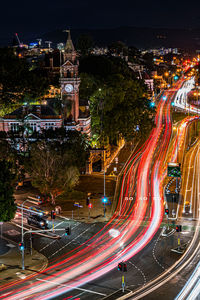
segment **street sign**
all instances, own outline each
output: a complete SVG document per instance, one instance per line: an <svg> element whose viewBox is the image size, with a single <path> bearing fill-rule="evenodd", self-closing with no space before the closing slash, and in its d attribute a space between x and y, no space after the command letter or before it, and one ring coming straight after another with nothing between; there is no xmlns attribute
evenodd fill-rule
<svg viewBox="0 0 200 300"><path fill-rule="evenodd" d="M181 172L180 168L181 164L179 163L168 163L168 176L171 177L181 177Z"/></svg>
<svg viewBox="0 0 200 300"><path fill-rule="evenodd" d="M77 202L76 203L75 201L74 206L81 208L82 208L84 207Z"/></svg>

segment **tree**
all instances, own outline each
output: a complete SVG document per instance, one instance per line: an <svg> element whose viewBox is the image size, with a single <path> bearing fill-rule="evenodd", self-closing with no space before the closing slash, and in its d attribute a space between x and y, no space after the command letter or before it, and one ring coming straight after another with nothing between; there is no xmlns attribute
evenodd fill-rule
<svg viewBox="0 0 200 300"><path fill-rule="evenodd" d="M152 116L154 112L151 108L148 100L144 98L145 87L141 84L139 80L135 80L127 78L120 74L117 74L110 77L106 85L105 85L94 94L90 99L90 106L92 117L92 131L99 137L100 145L105 142L105 137L108 137L111 144L115 144L119 137L123 136L127 141L135 137L143 136L149 132L153 124Z"/></svg>
<svg viewBox="0 0 200 300"><path fill-rule="evenodd" d="M86 162L88 158L89 152L88 154L89 143L88 136L81 133L81 132L71 130L65 131L67 130L63 127L59 128L43 130L41 133L35 132L34 131L30 138L35 139L35 141L31 143L33 144L39 141L46 141L53 142L54 146L58 149L64 153L66 153L67 152L70 158L71 163L79 169L85 168ZM29 147L31 147L31 145L29 142Z"/></svg>
<svg viewBox="0 0 200 300"><path fill-rule="evenodd" d="M152 71L154 70L153 55L152 53L145 53L142 58L144 62L144 64L147 68L148 70Z"/></svg>
<svg viewBox="0 0 200 300"><path fill-rule="evenodd" d="M71 164L75 166L80 170L85 169L87 158L88 160L89 154L89 150L88 152L89 146L89 141L88 136L76 131L68 130L66 136L66 141L62 143L63 152L67 152L70 158Z"/></svg>
<svg viewBox="0 0 200 300"><path fill-rule="evenodd" d="M100 83L93 75L85 73L81 73L80 75L81 81L79 92L80 95L80 99L85 99L89 100L90 96L100 87Z"/></svg>
<svg viewBox="0 0 200 300"><path fill-rule="evenodd" d="M1 159L6 159L10 158L12 151L12 150L9 143L6 139L6 136L2 136L7 133L3 132L1 132L0 143L0 159L3 160Z"/></svg>
<svg viewBox="0 0 200 300"><path fill-rule="evenodd" d="M108 46L108 47L110 54L120 55L124 55L124 56L128 55L128 48L123 42L119 41L115 42L114 42Z"/></svg>
<svg viewBox="0 0 200 300"><path fill-rule="evenodd" d="M79 173L77 167L71 164L70 155L62 149L58 144L45 142L40 142L33 145L30 154L30 160L28 164L27 169L31 177L31 181L33 186L39 189L41 193L51 196L52 204L55 204L56 197L63 193L72 189L78 182L79 177Z"/></svg>
<svg viewBox="0 0 200 300"><path fill-rule="evenodd" d="M77 43L77 50L79 50L82 56L83 55L88 55L90 50L93 46L93 40L91 36L86 34L83 34L79 36Z"/></svg>
<svg viewBox="0 0 200 300"><path fill-rule="evenodd" d="M119 57L99 56L88 56L80 60L80 71L82 72L84 80L80 89L88 91L82 94L86 97L89 97L91 115L92 119L92 129L93 137L92 144L98 147L105 145L108 143L115 144L121 136L127 140L146 135L153 126L153 119L154 111L150 106L149 101L145 98L146 88L143 81L137 79L133 71L128 66L126 62ZM132 49L132 55L138 55L135 49ZM119 44L120 47L124 45Z"/></svg>
<svg viewBox="0 0 200 300"><path fill-rule="evenodd" d="M11 172L12 167L11 163L10 163L5 160L1 160L0 163L0 221L6 222L9 221L14 218L15 213L16 209L16 206L14 202L15 200L13 196L14 191L13 186L12 186L15 179L15 175Z"/></svg>
<svg viewBox="0 0 200 300"><path fill-rule="evenodd" d="M141 64L141 54L139 50L137 48L133 47L129 47L128 50L128 58L129 62L140 64Z"/></svg>
<svg viewBox="0 0 200 300"><path fill-rule="evenodd" d="M0 106L2 105L4 110L10 108L14 105L14 108L16 108L16 104L21 104L25 100L34 100L39 99L46 93L49 88L49 80L46 73L39 69L30 70L30 68L28 64L24 58L20 58L15 54L13 49L1 48L0 51Z"/></svg>

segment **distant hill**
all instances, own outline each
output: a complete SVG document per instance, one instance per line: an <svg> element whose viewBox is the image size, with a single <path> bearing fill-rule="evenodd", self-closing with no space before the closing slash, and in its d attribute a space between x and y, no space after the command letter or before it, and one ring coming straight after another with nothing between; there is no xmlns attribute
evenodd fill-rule
<svg viewBox="0 0 200 300"><path fill-rule="evenodd" d="M71 33L73 41L76 42L77 38L82 34L89 34L93 39L96 45L102 46L107 45L114 41L122 41L129 46L134 46L138 48L143 48L145 49L159 47L167 47L180 48L190 50L200 49L200 29L182 29L148 28L126 27L118 27L120 28L108 29L72 29ZM47 33L42 36L43 41L51 41L55 43L64 42L66 41L66 33L62 32L62 30L55 30Z"/></svg>

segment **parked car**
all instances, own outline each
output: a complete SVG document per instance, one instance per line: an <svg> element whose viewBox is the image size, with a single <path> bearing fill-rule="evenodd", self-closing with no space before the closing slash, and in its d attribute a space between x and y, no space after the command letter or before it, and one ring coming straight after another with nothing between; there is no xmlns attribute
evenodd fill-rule
<svg viewBox="0 0 200 300"><path fill-rule="evenodd" d="M45 219L45 218L38 215L31 215L27 217L27 222L29 225L33 225L38 227L47 229L48 227L48 220Z"/></svg>

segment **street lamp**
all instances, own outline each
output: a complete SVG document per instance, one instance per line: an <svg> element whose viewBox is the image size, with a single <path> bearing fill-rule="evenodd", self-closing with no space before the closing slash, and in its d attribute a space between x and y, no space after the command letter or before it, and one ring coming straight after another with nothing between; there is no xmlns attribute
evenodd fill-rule
<svg viewBox="0 0 200 300"><path fill-rule="evenodd" d="M165 72L164 75L166 78L166 83L169 84L169 79L168 81L169 77L169 72Z"/></svg>

